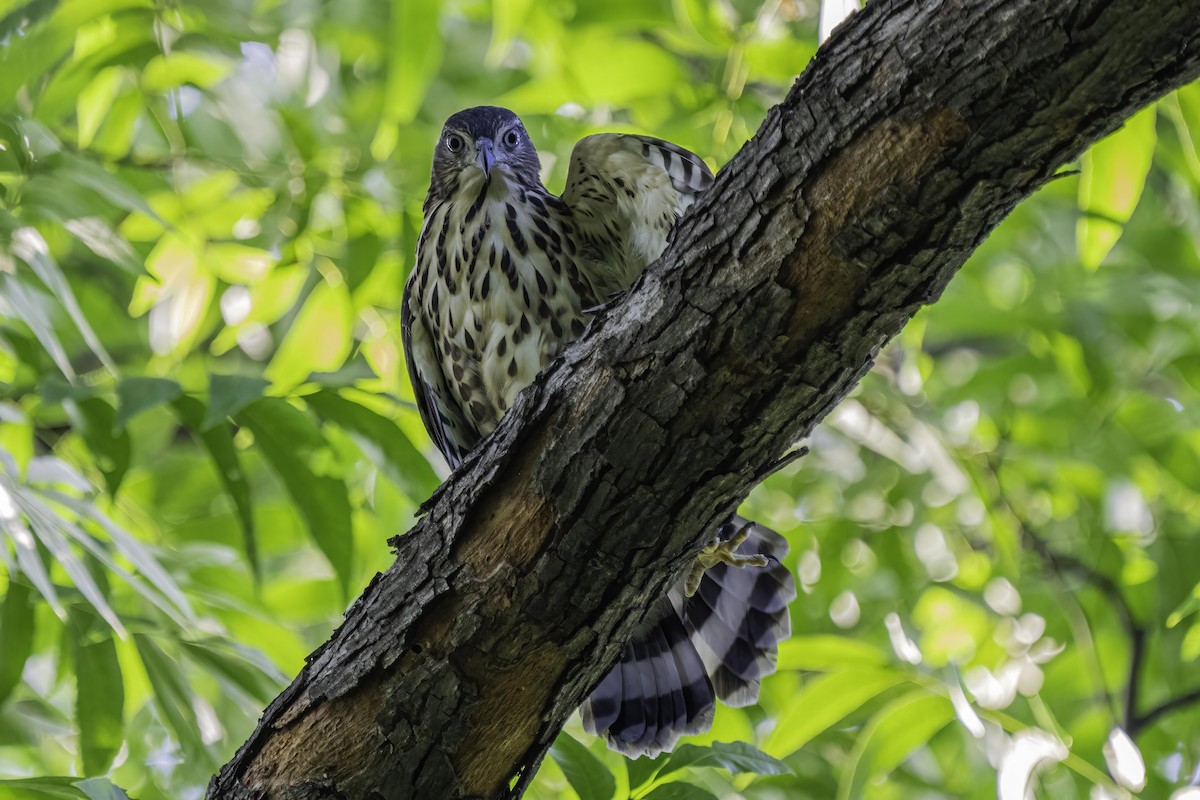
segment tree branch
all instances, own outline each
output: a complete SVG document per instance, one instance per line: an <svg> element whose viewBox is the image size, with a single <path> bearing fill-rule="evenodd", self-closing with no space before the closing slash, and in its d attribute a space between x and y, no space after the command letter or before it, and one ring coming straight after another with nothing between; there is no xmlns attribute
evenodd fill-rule
<svg viewBox="0 0 1200 800"><path fill-rule="evenodd" d="M1133 111L1200 73L1200 0L974 0L875 0L830 38L792 90L677 229L671 248L621 304L601 315L519 400L497 429L430 501L426 517L395 544L398 561L353 604L343 625L265 712L257 730L209 786L208 798L499 798L535 770L561 725L608 668L652 599L676 580L710 531L746 496L763 470L826 415L869 369L877 351L923 304L935 300L968 255L1013 206Z"/></svg>

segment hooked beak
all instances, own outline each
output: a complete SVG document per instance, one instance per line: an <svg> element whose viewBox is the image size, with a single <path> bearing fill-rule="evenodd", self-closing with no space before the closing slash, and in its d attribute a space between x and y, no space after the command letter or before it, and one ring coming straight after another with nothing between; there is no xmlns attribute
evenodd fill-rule
<svg viewBox="0 0 1200 800"><path fill-rule="evenodd" d="M478 153L476 162L485 175L490 177L490 172L496 161L493 150L494 145L491 139L485 138L480 138L476 142Z"/></svg>

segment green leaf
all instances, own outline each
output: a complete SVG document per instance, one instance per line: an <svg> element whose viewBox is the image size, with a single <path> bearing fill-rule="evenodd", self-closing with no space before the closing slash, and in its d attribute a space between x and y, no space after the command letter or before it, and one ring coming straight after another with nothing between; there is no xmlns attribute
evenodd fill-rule
<svg viewBox="0 0 1200 800"><path fill-rule="evenodd" d="M32 651L36 620L32 590L23 583L10 578L3 604L0 608L0 642L4 643L0 651L0 705L1 707L21 679L24 666Z"/></svg>
<svg viewBox="0 0 1200 800"><path fill-rule="evenodd" d="M28 82L44 76L61 57L69 51L77 32L63 20L60 13L56 13L50 21L34 27L33 31L22 35L12 34L0 57L0 107L10 108L18 90Z"/></svg>
<svg viewBox="0 0 1200 800"><path fill-rule="evenodd" d="M179 643L187 656L207 670L242 690L251 698L264 704L275 697L287 682L286 677L259 653L234 643L212 638L194 642L184 641Z"/></svg>
<svg viewBox="0 0 1200 800"><path fill-rule="evenodd" d="M41 292L35 290L20 280L4 271L0 271L0 297L4 297L7 307L13 315L27 326L36 338L37 342L46 352L65 378L74 381L76 375L69 358L54 328L48 313L49 299Z"/></svg>
<svg viewBox="0 0 1200 800"><path fill-rule="evenodd" d="M138 191L121 179L98 164L71 154L65 153L59 156L60 161L55 168L55 174L80 187L93 191L120 209L127 211L139 211L157 219L157 215Z"/></svg>
<svg viewBox="0 0 1200 800"><path fill-rule="evenodd" d="M1196 583L1189 594L1168 616L1166 622L1167 628L1175 628L1183 619L1200 610L1200 583Z"/></svg>
<svg viewBox="0 0 1200 800"><path fill-rule="evenodd" d="M40 589L36 573L41 555L31 541L22 543L19 539L37 539L51 558L63 570L90 605L96 614L103 618L117 634L124 635L124 626L107 600L107 582L103 574L95 575L71 545L70 538L81 544L92 546L89 555L108 557L94 541L68 519L41 501L29 487L11 485L5 488L29 521L29 526L15 542L18 550L18 563ZM31 463L30 472L42 468L36 461L58 461L51 456L42 456ZM70 471L66 464L59 464L57 468L60 473ZM67 474L68 479L79 480L78 476ZM22 550L27 550L27 554L22 557Z"/></svg>
<svg viewBox="0 0 1200 800"><path fill-rule="evenodd" d="M610 800L616 790L616 780L604 763L582 744L566 733L559 733L551 750L552 756L581 800Z"/></svg>
<svg viewBox="0 0 1200 800"><path fill-rule="evenodd" d="M835 635L794 636L780 644L777 669L782 670L797 670L830 671L839 668L854 666L862 667L881 666L887 663L888 657L884 651L870 643Z"/></svg>
<svg viewBox="0 0 1200 800"><path fill-rule="evenodd" d="M492 30L488 49L485 58L485 63L492 69L498 68L514 42L524 29L526 19L534 5L533 0L492 0Z"/></svg>
<svg viewBox="0 0 1200 800"><path fill-rule="evenodd" d="M114 369L110 358L85 316L68 281L56 262L49 255L47 245L41 234L29 227L16 232L13 237L12 252L25 261L70 316L80 336L97 357L110 371Z"/></svg>
<svg viewBox="0 0 1200 800"><path fill-rule="evenodd" d="M658 786L644 796L642 800L718 800L717 796L706 790L688 783L680 782L673 782Z"/></svg>
<svg viewBox="0 0 1200 800"><path fill-rule="evenodd" d="M124 686L114 641L109 635L93 641L83 642L76 637L74 651L76 670L76 719L79 727L81 762L84 775L99 775L107 772L124 739Z"/></svg>
<svg viewBox="0 0 1200 800"><path fill-rule="evenodd" d="M656 44L635 37L613 36L610 30L597 27L575 33L571 40L573 73L576 89L583 94L576 102L593 103L624 103L640 97L658 96L678 85L682 78L680 64L672 55Z"/></svg>
<svg viewBox="0 0 1200 800"><path fill-rule="evenodd" d="M226 375L213 373L210 377L209 397L208 404L200 429L208 429L229 418L237 415L243 408L261 398L270 382L260 377L243 375Z"/></svg>
<svg viewBox="0 0 1200 800"><path fill-rule="evenodd" d="M666 763L670 757L670 753L663 753L653 759L643 757L635 759L624 758L630 789L635 789L649 782Z"/></svg>
<svg viewBox="0 0 1200 800"><path fill-rule="evenodd" d="M893 700L877 712L857 738L852 754L843 771L838 794L839 800L862 796L862 788L875 777L888 774L905 760L914 751L923 745L955 717L953 707L948 699L923 689L917 689Z"/></svg>
<svg viewBox="0 0 1200 800"><path fill-rule="evenodd" d="M311 293L298 313L263 375L277 387L285 389L295 386L313 372L334 371L340 367L349 353L352 343L353 309L348 290L344 283L337 285L322 281Z"/></svg>
<svg viewBox="0 0 1200 800"><path fill-rule="evenodd" d="M975 650L977 642L986 641L990 627L988 613L981 606L978 596L961 595L938 586L931 586L922 593L913 607L912 622L921 632L921 652L925 663L938 667L962 660Z"/></svg>
<svg viewBox="0 0 1200 800"><path fill-rule="evenodd" d="M134 634L133 639L154 693L154 702L164 721L173 732L188 759L205 765L212 760L198 734L198 725L192 706L192 694L176 660L168 657L150 637L142 634Z"/></svg>
<svg viewBox="0 0 1200 800"><path fill-rule="evenodd" d="M246 408L238 415L238 420L253 432L258 447L281 479L305 520L310 536L325 555L335 572L344 592L348 588L353 551L350 502L344 481L330 473L337 470L336 456L311 417L283 400L264 397Z"/></svg>
<svg viewBox="0 0 1200 800"><path fill-rule="evenodd" d="M123 429L133 417L158 405L172 401L181 394L181 387L174 381L162 378L146 377L124 378L117 387L118 406L117 423L118 429Z"/></svg>
<svg viewBox="0 0 1200 800"><path fill-rule="evenodd" d="M1200 658L1200 621L1192 625L1185 634L1180 647L1181 660L1185 662L1193 662Z"/></svg>
<svg viewBox="0 0 1200 800"><path fill-rule="evenodd" d="M366 455L376 464L411 498L419 500L429 497L438 486L439 481L431 466L394 421L344 397L335 391L327 390L306 397L305 401L324 419L334 422L352 433L356 442Z"/></svg>
<svg viewBox="0 0 1200 800"><path fill-rule="evenodd" d="M408 124L415 118L442 57L443 39L438 30L441 7L441 0L391 0L390 34L388 71L382 105L384 116L371 146L371 155L380 162L391 155L398 140L399 126Z"/></svg>
<svg viewBox="0 0 1200 800"><path fill-rule="evenodd" d="M89 778L74 784L91 800L130 800L127 794L121 789L104 778Z"/></svg>
<svg viewBox="0 0 1200 800"><path fill-rule="evenodd" d="M159 93L187 84L191 84L200 88L207 88L214 85L226 77L232 68L230 62L222 57L218 58L194 52L178 51L165 55L160 55L150 60L142 70L142 87L146 92Z"/></svg>
<svg viewBox="0 0 1200 800"><path fill-rule="evenodd" d="M173 405L182 422L200 439L217 469L218 476L226 492L233 502L242 532L245 555L257 582L261 580L261 565L258 553L251 488L234 443L230 424L206 424L211 413L211 406L206 410L200 401L188 396L181 396L175 399ZM216 421L224 423L225 416L219 416ZM218 376L213 375L214 385Z"/></svg>
<svg viewBox="0 0 1200 800"><path fill-rule="evenodd" d="M718 767L728 770L732 774L741 774L745 773L767 775L791 774L793 770L781 761L764 753L748 743L736 742L714 742L709 746L685 744L676 748L666 765L659 774L659 778L683 768L699 766Z"/></svg>
<svg viewBox="0 0 1200 800"><path fill-rule="evenodd" d="M124 66L115 66L101 70L77 96L77 141L80 148L85 149L89 147L104 120L107 116L123 86L127 72Z"/></svg>
<svg viewBox="0 0 1200 800"><path fill-rule="evenodd" d="M135 567L136 576L130 576L107 549L100 546L81 526L60 520L64 533L83 546L112 572L126 580L138 594L156 606L179 625L194 625L196 621L187 598L178 585L151 553L147 546L104 515L94 504L52 489L41 489L41 494L75 513L80 520L88 519L99 525L108 535L117 553ZM150 582L156 591L151 591L141 579ZM44 507L46 516L53 512L49 507Z"/></svg>
<svg viewBox="0 0 1200 800"><path fill-rule="evenodd" d="M1141 197L1150 168L1156 143L1156 105L1151 105L1129 119L1122 128L1094 145L1082 158L1078 205L1084 216L1078 222L1076 234L1080 260L1087 269L1096 269L1120 237L1124 224L1129 220Z"/></svg>
<svg viewBox="0 0 1200 800"><path fill-rule="evenodd" d="M75 429L81 434L96 460L96 465L103 475L108 493L115 497L130 464L131 456L131 443L128 432L118 427L116 412L108 402L98 396L66 401L64 405Z"/></svg>
<svg viewBox="0 0 1200 800"><path fill-rule="evenodd" d="M791 754L883 692L904 682L906 678L900 673L889 670L864 668L841 671L819 677L809 682L793 699L781 714L781 719L786 721L775 728L766 744L765 750L781 758Z"/></svg>
<svg viewBox="0 0 1200 800"><path fill-rule="evenodd" d="M103 125L91 145L92 150L113 159L124 157L129 151L146 107L144 96L139 90L130 88L121 93L114 102Z"/></svg>
<svg viewBox="0 0 1200 800"><path fill-rule="evenodd" d="M67 798L73 800L88 797L78 785L81 782L78 777L64 777L46 776L44 777L17 779L0 779L0 800L29 800L33 797Z"/></svg>
<svg viewBox="0 0 1200 800"><path fill-rule="evenodd" d="M42 597L60 618L65 618L65 610L59 599L55 586L52 582L41 552L37 546L31 531L21 515L6 515L0 515L0 530L7 536L15 551L18 572L26 576ZM0 484L9 495L14 497L20 488L15 482L17 475L16 467L8 453L0 450L0 464L6 474L0 476L10 478L4 484ZM10 585L12 582L12 571L10 567Z"/></svg>

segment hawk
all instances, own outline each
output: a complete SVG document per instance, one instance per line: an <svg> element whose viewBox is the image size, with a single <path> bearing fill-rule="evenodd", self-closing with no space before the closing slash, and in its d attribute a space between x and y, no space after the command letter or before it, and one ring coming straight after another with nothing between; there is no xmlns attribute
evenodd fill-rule
<svg viewBox="0 0 1200 800"><path fill-rule="evenodd" d="M415 266L406 283L402 309L402 336L410 376L420 414L434 442L453 469L493 429L519 393L564 347L584 333L589 311L624 290L662 253L676 220L713 181L711 172L698 156L676 145L646 136L604 133L587 137L574 146L563 196L552 195L541 183L539 157L521 120L508 109L476 106L449 117L436 145ZM716 698L736 707L756 701L761 677L774 671L778 643L790 634L787 604L796 596L793 579L781 562L787 542L772 530L736 517L721 526L687 578L655 604L614 667L595 688L580 710L587 731L606 737L609 746L631 756L654 755L673 746L681 735L705 731L711 726Z"/></svg>

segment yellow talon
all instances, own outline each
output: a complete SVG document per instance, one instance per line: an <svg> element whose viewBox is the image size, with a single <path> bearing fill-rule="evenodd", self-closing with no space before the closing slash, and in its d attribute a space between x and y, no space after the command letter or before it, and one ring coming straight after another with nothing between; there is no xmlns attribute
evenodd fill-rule
<svg viewBox="0 0 1200 800"><path fill-rule="evenodd" d="M722 541L715 541L704 547L694 560L685 583L685 594L689 597L695 594L705 572L720 562L734 567L765 567L770 563L768 558L761 554L739 554L735 551L746 540L754 523L749 522L743 526L729 539Z"/></svg>

